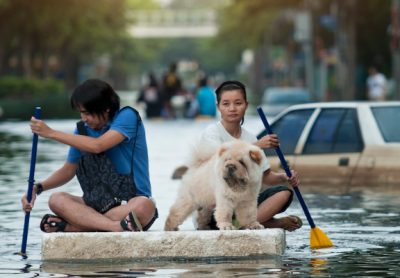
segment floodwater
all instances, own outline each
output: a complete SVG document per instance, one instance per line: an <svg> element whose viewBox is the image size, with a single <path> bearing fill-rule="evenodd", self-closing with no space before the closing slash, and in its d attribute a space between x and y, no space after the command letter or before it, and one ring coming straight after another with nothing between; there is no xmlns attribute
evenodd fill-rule
<svg viewBox="0 0 400 278"><path fill-rule="evenodd" d="M47 202L51 193L60 190L81 196L81 191L76 179L61 188L46 192L39 196L31 215L26 257L13 254L20 251L24 221L20 200L27 189L27 181L29 174L32 139L28 122L2 122L0 126L0 277L251 277L313 277L323 275L327 277L400 277L400 188L384 188L366 189L360 188L351 190L345 195L340 195L323 184L318 188L299 187L317 226L326 233L336 247L311 251L309 245L310 229L299 204L296 199L288 210L282 216L293 214L301 216L305 223L303 228L293 233L286 233L287 247L283 256L252 259L237 261L230 260L176 261L172 262L162 261L146 262L118 261L67 263L50 263L41 261L41 239L42 233L39 228L40 218L48 212ZM150 163L150 173L153 192L161 216L150 230L162 230L168 211L174 200L179 180L172 180L171 176L175 168L184 164L189 146L199 138L203 129L213 121L145 121ZM65 163L68 146L41 138L39 140L35 179L40 182ZM46 121L52 128L67 132L73 132L76 120L50 120ZM250 117L245 119L245 127L253 133L258 133L262 127L261 121L256 117ZM190 218L181 226L182 230L193 230Z"/></svg>

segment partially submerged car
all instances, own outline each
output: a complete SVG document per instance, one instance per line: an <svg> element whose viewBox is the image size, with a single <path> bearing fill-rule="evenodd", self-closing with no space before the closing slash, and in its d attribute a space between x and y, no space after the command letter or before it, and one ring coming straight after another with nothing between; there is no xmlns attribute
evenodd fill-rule
<svg viewBox="0 0 400 278"><path fill-rule="evenodd" d="M273 132L278 135L280 142L280 147L291 169L295 169L299 173L301 184L333 185L352 186L400 185L400 102L369 102L325 102L296 105L290 107L275 117L270 123ZM272 170L278 172L283 172L279 159L274 149L265 151ZM259 139L266 134L265 130L258 135Z"/></svg>

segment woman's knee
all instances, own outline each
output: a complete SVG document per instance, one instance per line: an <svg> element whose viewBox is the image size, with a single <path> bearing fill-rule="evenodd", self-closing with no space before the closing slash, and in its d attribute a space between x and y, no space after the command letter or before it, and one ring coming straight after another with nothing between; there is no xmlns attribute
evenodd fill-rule
<svg viewBox="0 0 400 278"><path fill-rule="evenodd" d="M275 194L273 194L280 198L286 201L287 202L291 196L292 192L288 190L283 190L285 191L281 191Z"/></svg>

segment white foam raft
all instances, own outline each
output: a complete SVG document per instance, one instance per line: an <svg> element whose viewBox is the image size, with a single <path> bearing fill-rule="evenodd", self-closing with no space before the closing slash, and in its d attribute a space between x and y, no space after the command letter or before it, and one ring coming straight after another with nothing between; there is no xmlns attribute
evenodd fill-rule
<svg viewBox="0 0 400 278"><path fill-rule="evenodd" d="M137 232L102 232L72 233L54 233L44 234L42 238L42 260L53 260L76 259L80 260L103 259L152 259L175 258L186 258L190 259L197 258L262 256L275 255L283 255L285 247L285 233L283 229L266 229L264 230L214 231L181 231L171 232L159 231Z"/></svg>

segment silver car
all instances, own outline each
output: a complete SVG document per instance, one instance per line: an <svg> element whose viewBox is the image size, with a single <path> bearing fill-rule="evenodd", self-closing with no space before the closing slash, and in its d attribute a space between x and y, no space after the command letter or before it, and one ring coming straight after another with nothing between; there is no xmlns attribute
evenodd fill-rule
<svg viewBox="0 0 400 278"><path fill-rule="evenodd" d="M289 87L271 87L266 89L263 95L261 103L261 107L263 108L264 113L268 116L275 116L284 110L292 105L298 104L307 103L311 102L311 96L309 92L305 88Z"/></svg>
<svg viewBox="0 0 400 278"><path fill-rule="evenodd" d="M346 191L355 186L375 186L379 185L400 186L400 102L324 102L291 106L272 120L270 124L273 132L278 135L283 153L291 168L299 172L301 184L314 184L320 186L330 186L335 189ZM279 159L274 149L265 151L273 171L282 172ZM259 138L265 135L265 130L258 135Z"/></svg>

